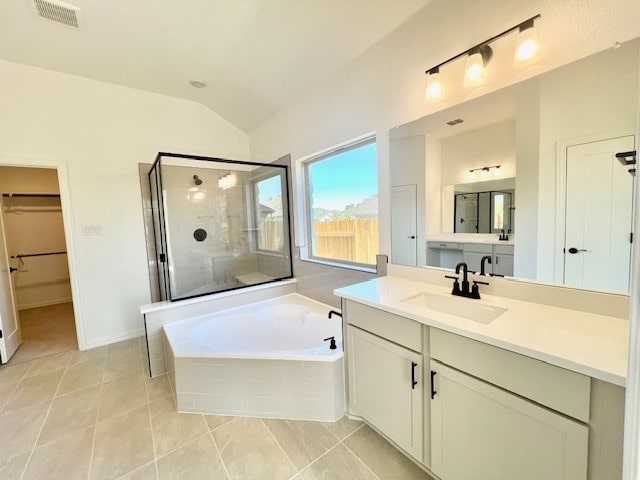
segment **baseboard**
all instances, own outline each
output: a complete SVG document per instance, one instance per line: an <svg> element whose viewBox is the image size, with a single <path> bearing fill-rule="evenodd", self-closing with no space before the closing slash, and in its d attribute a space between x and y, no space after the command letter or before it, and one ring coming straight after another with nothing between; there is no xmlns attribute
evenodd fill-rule
<svg viewBox="0 0 640 480"><path fill-rule="evenodd" d="M69 303L73 301L71 297L66 297L64 298L60 298L49 300L35 302L19 305L17 307L18 310L22 310L39 307L54 305L65 303Z"/></svg>
<svg viewBox="0 0 640 480"><path fill-rule="evenodd" d="M108 345L119 342L142 336L145 334L145 329L141 328L127 332L121 334L88 341L85 344L85 350L87 350L98 347Z"/></svg>

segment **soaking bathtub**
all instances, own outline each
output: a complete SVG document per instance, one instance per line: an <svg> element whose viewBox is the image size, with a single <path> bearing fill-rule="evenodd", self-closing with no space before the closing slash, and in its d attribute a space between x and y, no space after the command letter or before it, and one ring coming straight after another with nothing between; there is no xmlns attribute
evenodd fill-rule
<svg viewBox="0 0 640 480"><path fill-rule="evenodd" d="M345 412L342 336L341 317L327 318L332 307L294 293L164 325L164 336L167 371L175 396L178 411L223 415L332 421L339 419ZM331 349L327 337L335 337L337 348Z"/></svg>

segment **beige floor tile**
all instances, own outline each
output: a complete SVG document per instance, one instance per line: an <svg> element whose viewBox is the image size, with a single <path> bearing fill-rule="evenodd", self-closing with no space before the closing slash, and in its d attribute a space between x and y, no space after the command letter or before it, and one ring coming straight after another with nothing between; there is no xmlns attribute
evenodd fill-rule
<svg viewBox="0 0 640 480"><path fill-rule="evenodd" d="M119 480L157 480L157 469L156 462L154 461L141 467L119 478Z"/></svg>
<svg viewBox="0 0 640 480"><path fill-rule="evenodd" d="M98 423L97 426L90 478L102 480L112 478L116 478L134 470L154 460L152 438L148 407L144 406Z"/></svg>
<svg viewBox="0 0 640 480"><path fill-rule="evenodd" d="M65 372L57 395L62 395L71 392L102 383L104 367L104 359L99 359L90 361L68 368Z"/></svg>
<svg viewBox="0 0 640 480"><path fill-rule="evenodd" d="M107 346L107 354L110 354L114 352L122 351L131 349L135 348L139 348L140 345L138 337L131 339L111 344Z"/></svg>
<svg viewBox="0 0 640 480"><path fill-rule="evenodd" d="M147 393L149 402L153 402L161 398L167 397L171 397L172 393L170 385L168 379L166 375L162 375L154 378L146 378Z"/></svg>
<svg viewBox="0 0 640 480"><path fill-rule="evenodd" d="M198 414L177 413L172 399L165 397L154 402L149 405L151 416L151 420L156 456L159 457L186 444L209 431L202 415Z"/></svg>
<svg viewBox="0 0 640 480"><path fill-rule="evenodd" d="M95 425L69 434L55 440L36 447L26 469L23 480L31 479L38 480L47 478L71 480L76 479L82 480L88 477L89 472Z"/></svg>
<svg viewBox="0 0 640 480"><path fill-rule="evenodd" d="M301 470L337 444L337 438L320 423L316 422L288 420L265 419L264 422L294 465L299 470Z"/></svg>
<svg viewBox="0 0 640 480"><path fill-rule="evenodd" d="M67 351L58 354L50 355L35 359L31 362L31 366L24 378L32 377L53 371L66 368L69 362L71 352Z"/></svg>
<svg viewBox="0 0 640 480"><path fill-rule="evenodd" d="M26 363L21 363L5 365L0 366L0 391L2 391L4 385L9 384L14 384L22 379L29 369L31 365L31 362L24 362Z"/></svg>
<svg viewBox="0 0 640 480"><path fill-rule="evenodd" d="M27 462L32 451L29 451L5 460L0 461L0 478L4 480L19 480L21 477Z"/></svg>
<svg viewBox="0 0 640 480"><path fill-rule="evenodd" d="M138 356L138 358L116 358L112 360L107 360L104 372L103 381L107 381L124 376L138 373L142 374L144 372L142 358Z"/></svg>
<svg viewBox="0 0 640 480"><path fill-rule="evenodd" d="M164 480L184 479L197 480L201 479L204 480L210 479L223 480L228 478L221 460L218 454L214 444L209 434L205 435L157 460L158 467L159 479Z"/></svg>
<svg viewBox="0 0 640 480"><path fill-rule="evenodd" d="M210 431L212 431L232 421L237 417L230 416L208 415L204 415L205 420L208 426Z"/></svg>
<svg viewBox="0 0 640 480"><path fill-rule="evenodd" d="M45 422L42 431L38 440L38 444L40 445L72 432L82 429L95 424L97 417L101 388L99 384L91 387L61 396L55 398Z"/></svg>
<svg viewBox="0 0 640 480"><path fill-rule="evenodd" d="M147 404L147 396L145 383L145 379L141 373L128 375L106 382L102 386L102 391L98 416L98 420L101 421L119 414L139 407Z"/></svg>
<svg viewBox="0 0 640 480"><path fill-rule="evenodd" d="M42 402L53 398L59 386L64 370L65 369L62 369L23 379L8 400L2 412L4 414L26 406Z"/></svg>
<svg viewBox="0 0 640 480"><path fill-rule="evenodd" d="M382 480L431 480L431 477L369 427L365 425L344 441L345 445L377 475Z"/></svg>
<svg viewBox="0 0 640 480"><path fill-rule="evenodd" d="M355 420L351 420L345 414L342 418L335 422L323 422L324 425L337 437L342 440L352 433L364 424L362 421Z"/></svg>
<svg viewBox="0 0 640 480"><path fill-rule="evenodd" d="M296 473L296 469L278 446L273 437L260 419L244 418L238 418L215 430L212 434L231 480L261 480L265 479L276 480L288 480Z"/></svg>
<svg viewBox="0 0 640 480"><path fill-rule="evenodd" d="M107 346L107 350L106 359L108 363L114 360L141 360L142 358L141 352L139 347L137 344L133 347L128 349L116 350L111 351Z"/></svg>
<svg viewBox="0 0 640 480"><path fill-rule="evenodd" d="M341 444L340 444L322 457L303 470L300 474L301 480L379 480L360 460ZM405 480L412 480L408 476Z"/></svg>
<svg viewBox="0 0 640 480"><path fill-rule="evenodd" d="M99 360L105 360L106 356L107 346L101 346L103 347L98 347L88 350L81 351L77 350L71 352L69 364L69 367L71 367L82 364L88 362L93 362Z"/></svg>
<svg viewBox="0 0 640 480"><path fill-rule="evenodd" d="M17 410L11 413L0 415L0 461L5 460L9 458L28 451L30 452L35 443L50 406L50 402L44 402Z"/></svg>

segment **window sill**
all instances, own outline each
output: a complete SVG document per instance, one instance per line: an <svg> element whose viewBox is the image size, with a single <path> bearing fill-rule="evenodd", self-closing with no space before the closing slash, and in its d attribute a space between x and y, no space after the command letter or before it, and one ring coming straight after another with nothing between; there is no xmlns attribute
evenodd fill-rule
<svg viewBox="0 0 640 480"><path fill-rule="evenodd" d="M300 257L300 261L319 264L321 265L335 267L345 269L358 271L366 273L377 274L377 269L373 266L368 266L352 264L346 263L336 262L329 260L314 258L306 258L301 255Z"/></svg>

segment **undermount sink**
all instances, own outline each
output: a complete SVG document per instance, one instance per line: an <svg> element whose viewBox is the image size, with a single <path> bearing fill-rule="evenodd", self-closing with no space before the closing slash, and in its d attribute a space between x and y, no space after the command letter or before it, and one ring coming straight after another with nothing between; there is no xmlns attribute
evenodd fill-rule
<svg viewBox="0 0 640 480"><path fill-rule="evenodd" d="M477 300L449 295L443 295L426 292L421 293L407 298L401 301L426 308L443 313L453 315L481 323L485 324L489 324L496 318L507 311L507 309L482 303Z"/></svg>

